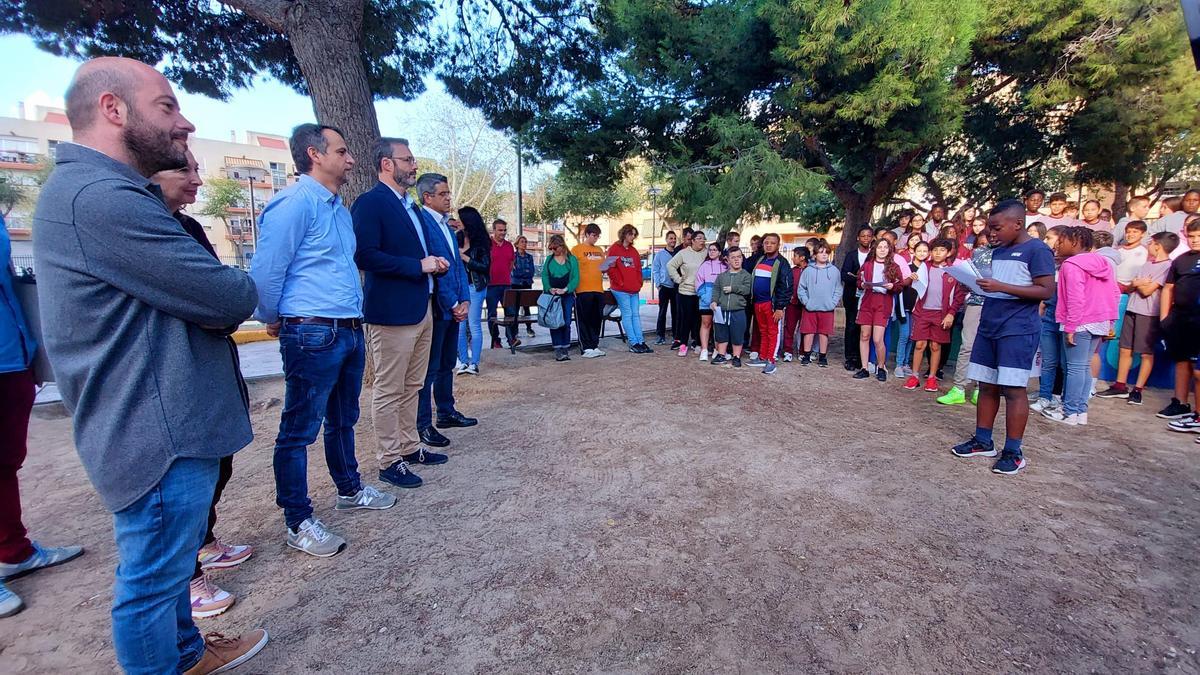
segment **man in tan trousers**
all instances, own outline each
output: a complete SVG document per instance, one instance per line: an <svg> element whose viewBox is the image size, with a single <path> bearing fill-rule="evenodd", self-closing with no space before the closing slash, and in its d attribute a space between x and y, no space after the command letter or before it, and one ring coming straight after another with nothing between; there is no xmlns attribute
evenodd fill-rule
<svg viewBox="0 0 1200 675"><path fill-rule="evenodd" d="M446 463L447 456L432 452L421 443L416 425L419 390L424 385L433 333L432 299L436 279L451 267L443 252L444 244L434 237L407 190L416 183L417 163L405 139L382 138L373 148L372 157L380 183L357 199L351 210L357 242L355 261L364 274L364 317L368 345L376 368L372 404L373 418L379 444L380 480L405 488L419 487L423 481L409 469L410 464L432 465Z"/></svg>

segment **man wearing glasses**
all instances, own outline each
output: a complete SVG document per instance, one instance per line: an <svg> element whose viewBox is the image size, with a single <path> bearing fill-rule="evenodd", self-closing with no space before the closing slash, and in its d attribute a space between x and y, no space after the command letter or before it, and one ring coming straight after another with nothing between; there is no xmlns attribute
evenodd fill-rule
<svg viewBox="0 0 1200 675"><path fill-rule="evenodd" d="M364 319L375 370L372 404L373 418L379 444L380 480L404 488L418 488L423 481L409 470L410 464L432 465L446 463L447 456L429 451L419 437L416 425L419 393L425 383L434 331L434 320L440 308L436 300L435 279L451 271L445 243L407 191L417 183L417 164L405 139L384 137L374 145L372 155L380 183L357 199L351 210L357 242L356 262L364 274Z"/></svg>

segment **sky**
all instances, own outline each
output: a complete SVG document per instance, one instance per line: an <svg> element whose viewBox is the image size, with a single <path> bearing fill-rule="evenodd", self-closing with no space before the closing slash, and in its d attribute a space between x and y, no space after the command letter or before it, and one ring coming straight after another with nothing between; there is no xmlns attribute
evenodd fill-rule
<svg viewBox="0 0 1200 675"><path fill-rule="evenodd" d="M246 130L287 136L297 124L313 121L314 114L309 100L269 77L263 75L252 89L237 90L228 102L177 91L183 113L197 128L197 137L229 141L231 131L236 131L239 142L243 142ZM63 94L79 62L40 51L27 36L12 34L0 36L0 62L7 65L0 70L0 116L16 117L18 102L28 100L61 107ZM436 98L447 96L440 82L432 76L425 78L427 91L412 102L393 100L375 102L382 135L410 136L404 120L420 119L422 111Z"/></svg>

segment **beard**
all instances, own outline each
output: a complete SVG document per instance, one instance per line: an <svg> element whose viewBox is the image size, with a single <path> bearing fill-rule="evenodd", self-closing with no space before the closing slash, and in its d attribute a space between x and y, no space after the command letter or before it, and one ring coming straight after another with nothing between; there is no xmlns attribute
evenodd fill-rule
<svg viewBox="0 0 1200 675"><path fill-rule="evenodd" d="M186 150L178 148L174 142L175 138L170 131L157 129L146 123L130 106L128 116L128 123L123 130L122 141L139 173L148 177L161 171L176 170L187 166Z"/></svg>
<svg viewBox="0 0 1200 675"><path fill-rule="evenodd" d="M416 177L412 175L410 171L400 171L399 168L394 168L392 174L394 181L399 185L406 188L412 188L416 183Z"/></svg>

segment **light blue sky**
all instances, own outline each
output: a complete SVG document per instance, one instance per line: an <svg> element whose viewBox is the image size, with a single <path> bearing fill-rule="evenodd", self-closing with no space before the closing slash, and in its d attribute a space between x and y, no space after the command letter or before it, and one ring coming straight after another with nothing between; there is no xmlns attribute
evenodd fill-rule
<svg viewBox="0 0 1200 675"><path fill-rule="evenodd" d="M228 102L177 91L184 114L197 126L197 136L229 141L231 130L236 130L239 141L244 141L243 132L247 130L285 135L297 124L313 120L314 114L309 100L269 77L263 75L252 89L237 91ZM79 62L50 54L39 49L24 35L0 35L0 62L7 66L0 69L0 116L16 116L16 104L40 92L59 105L68 83ZM437 78L426 77L427 92L412 102L393 100L377 102L376 107L382 134L403 136L408 133L401 120L418 119L425 103L445 93Z"/></svg>

